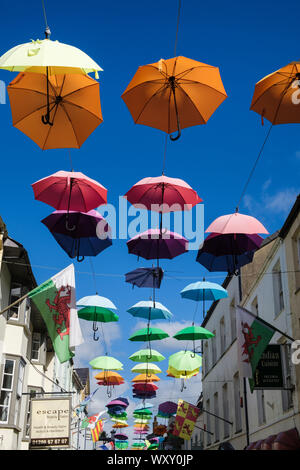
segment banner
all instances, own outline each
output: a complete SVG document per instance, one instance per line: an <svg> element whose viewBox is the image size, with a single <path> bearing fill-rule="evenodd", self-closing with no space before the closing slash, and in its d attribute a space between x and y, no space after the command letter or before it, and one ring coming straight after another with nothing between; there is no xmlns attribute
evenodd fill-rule
<svg viewBox="0 0 300 470"><path fill-rule="evenodd" d="M178 403L177 412L174 425L173 435L180 437L185 440L190 440L193 432L196 421L200 411L197 407L188 403L183 400L179 400Z"/></svg>

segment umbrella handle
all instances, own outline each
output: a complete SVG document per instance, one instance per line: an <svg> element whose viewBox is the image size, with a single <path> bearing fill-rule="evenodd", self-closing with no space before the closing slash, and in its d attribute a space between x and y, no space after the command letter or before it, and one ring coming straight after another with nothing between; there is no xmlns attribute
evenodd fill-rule
<svg viewBox="0 0 300 470"><path fill-rule="evenodd" d="M183 390L187 388L184 383L184 379L180 379L182 380L181 390L179 391L183 392Z"/></svg>
<svg viewBox="0 0 300 470"><path fill-rule="evenodd" d="M98 341L99 340L99 336L96 337L96 332L94 329L93 337L94 341Z"/></svg>
<svg viewBox="0 0 300 470"><path fill-rule="evenodd" d="M179 139L181 135L181 130L179 126L178 125L178 129L177 134L174 138L171 134L170 136L170 140L175 141Z"/></svg>
<svg viewBox="0 0 300 470"><path fill-rule="evenodd" d="M82 262L85 258L82 254L81 258L78 254L77 256L77 260L78 262Z"/></svg>
<svg viewBox="0 0 300 470"><path fill-rule="evenodd" d="M68 218L67 216L65 226L68 231L74 231L76 229L76 225L71 226L70 227Z"/></svg>
<svg viewBox="0 0 300 470"><path fill-rule="evenodd" d="M179 118L177 106L175 91L175 88L174 84L173 86L171 85L172 90L174 98L174 102L176 115L177 121L177 134L174 138L171 134L170 137L170 139L173 141L175 141L179 139L181 135L181 132Z"/></svg>
<svg viewBox="0 0 300 470"><path fill-rule="evenodd" d="M45 125L48 125L53 126L53 124L54 123L50 122L50 116L48 112L46 114L41 116L42 123Z"/></svg>

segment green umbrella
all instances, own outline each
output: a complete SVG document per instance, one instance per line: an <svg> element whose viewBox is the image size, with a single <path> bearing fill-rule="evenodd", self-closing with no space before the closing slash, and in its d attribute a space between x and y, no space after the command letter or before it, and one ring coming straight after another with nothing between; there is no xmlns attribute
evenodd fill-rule
<svg viewBox="0 0 300 470"><path fill-rule="evenodd" d="M151 328L153 327L147 328L147 327L136 331L129 339L131 341L146 341L161 340L170 336L167 333L162 330L158 328Z"/></svg>
<svg viewBox="0 0 300 470"><path fill-rule="evenodd" d="M160 445L154 443L150 445L147 449L148 450L156 450L159 446Z"/></svg>
<svg viewBox="0 0 300 470"><path fill-rule="evenodd" d="M152 411L149 409L145 409L141 410L135 410L133 414L133 416L137 415L137 417L146 416L146 415L150 416L152 415Z"/></svg>
<svg viewBox="0 0 300 470"><path fill-rule="evenodd" d="M197 354L191 351L179 351L169 357L169 366L170 366L178 371L193 371L198 368L201 367L202 363L202 357Z"/></svg>
<svg viewBox="0 0 300 470"><path fill-rule="evenodd" d="M107 309L100 307L92 306L88 306L78 310L78 317L85 320L99 322L111 322L118 321L119 319L118 315L111 311Z"/></svg>
<svg viewBox="0 0 300 470"><path fill-rule="evenodd" d="M190 326L179 331L172 337L176 338L178 340L198 340L207 339L213 337L215 335L208 330L202 327L198 326Z"/></svg>
<svg viewBox="0 0 300 470"><path fill-rule="evenodd" d="M142 349L132 354L129 358L130 359L135 362L146 362L150 360L152 362L159 362L165 359L165 357L157 351L155 350L146 349Z"/></svg>
<svg viewBox="0 0 300 470"><path fill-rule="evenodd" d="M99 356L89 362L90 366L94 369L111 370L122 370L123 368L123 364L115 358L107 356Z"/></svg>

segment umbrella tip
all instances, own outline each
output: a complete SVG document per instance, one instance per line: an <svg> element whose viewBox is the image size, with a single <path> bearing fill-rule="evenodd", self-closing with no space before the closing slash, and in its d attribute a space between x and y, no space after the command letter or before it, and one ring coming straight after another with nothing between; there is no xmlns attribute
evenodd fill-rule
<svg viewBox="0 0 300 470"><path fill-rule="evenodd" d="M48 39L50 38L51 32L49 26L47 26L45 30L45 38Z"/></svg>

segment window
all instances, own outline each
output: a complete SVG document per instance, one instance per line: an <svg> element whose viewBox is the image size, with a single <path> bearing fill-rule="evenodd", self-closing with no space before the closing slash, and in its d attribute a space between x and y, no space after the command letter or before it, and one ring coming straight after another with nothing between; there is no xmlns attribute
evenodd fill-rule
<svg viewBox="0 0 300 470"><path fill-rule="evenodd" d="M228 388L227 384L224 384L223 387L223 416L225 420L229 420L229 411L228 392ZM229 435L229 423L225 421L224 422L224 438L228 437Z"/></svg>
<svg viewBox="0 0 300 470"><path fill-rule="evenodd" d="M265 403L264 390L258 390L256 391L257 395L257 400L258 418L258 425L261 425L265 423L266 422L265 407Z"/></svg>
<svg viewBox="0 0 300 470"><path fill-rule="evenodd" d="M274 302L275 316L276 316L283 310L284 306L283 288L282 283L281 270L280 263L278 262L273 269L272 274L273 272L273 282Z"/></svg>
<svg viewBox="0 0 300 470"><path fill-rule="evenodd" d="M25 313L24 320L24 324L28 326L29 328L30 320L31 306L30 299L28 298L26 298Z"/></svg>
<svg viewBox="0 0 300 470"><path fill-rule="evenodd" d="M19 415L21 403L22 394L23 390L23 384L25 367L25 363L22 359L19 364L19 370L17 383L16 398L14 414L14 424L18 426L19 419Z"/></svg>
<svg viewBox="0 0 300 470"><path fill-rule="evenodd" d="M207 340L204 344L204 374L207 374L209 369L209 365L208 348L208 344Z"/></svg>
<svg viewBox="0 0 300 470"><path fill-rule="evenodd" d="M234 395L235 411L236 431L236 432L240 432L242 429L242 419L241 415L240 396L240 384L239 373L234 374Z"/></svg>
<svg viewBox="0 0 300 470"><path fill-rule="evenodd" d="M222 355L225 351L226 340L225 337L225 321L223 316L220 322L220 352Z"/></svg>
<svg viewBox="0 0 300 470"><path fill-rule="evenodd" d="M4 423L8 423L9 414L9 410L11 399L11 393L13 389L13 380L15 364L15 360L6 359L4 366L4 369L1 389L0 400L0 422Z"/></svg>
<svg viewBox="0 0 300 470"><path fill-rule="evenodd" d="M219 423L219 408L218 399L218 395L217 391L214 395L214 414L216 415L215 418L215 442L219 441L220 440Z"/></svg>
<svg viewBox="0 0 300 470"><path fill-rule="evenodd" d="M285 378L285 388L292 388L291 363L291 348L290 344L285 343L282 347L282 359L283 375ZM283 412L287 411L293 407L293 401L292 390L282 390L282 406Z"/></svg>
<svg viewBox="0 0 300 470"><path fill-rule="evenodd" d="M216 331L214 330L213 332L214 336L215 337L211 338L212 350L212 364L213 366L216 362L217 355L216 354Z"/></svg>
<svg viewBox="0 0 300 470"><path fill-rule="evenodd" d="M30 427L31 407L31 399L36 396L36 393L41 393L42 389L41 388L37 388L29 387L28 389L28 393L29 393L32 395L28 395L27 407L27 411L25 421L25 437L29 437L30 433Z"/></svg>
<svg viewBox="0 0 300 470"><path fill-rule="evenodd" d="M12 282L11 285L10 295L10 299L9 304L11 304L18 300L22 295L22 285L18 283ZM8 314L8 319L17 320L19 319L19 304L17 304L9 309Z"/></svg>
<svg viewBox="0 0 300 470"><path fill-rule="evenodd" d="M210 419L210 415L208 414L210 412L210 401L209 398L206 402L206 410L208 413L207 412L206 415L206 421L207 425L206 429L208 432L206 433L207 439L207 445L210 445L211 443L211 436L210 431L211 433Z"/></svg>
<svg viewBox="0 0 300 470"><path fill-rule="evenodd" d="M237 333L236 332L236 314L235 299L232 299L232 300L230 304L230 312L231 330L231 338L233 342L236 338Z"/></svg>
<svg viewBox="0 0 300 470"><path fill-rule="evenodd" d="M40 354L41 338L41 334L36 332L34 332L32 336L32 342L31 355L31 359L35 361L39 361Z"/></svg>

